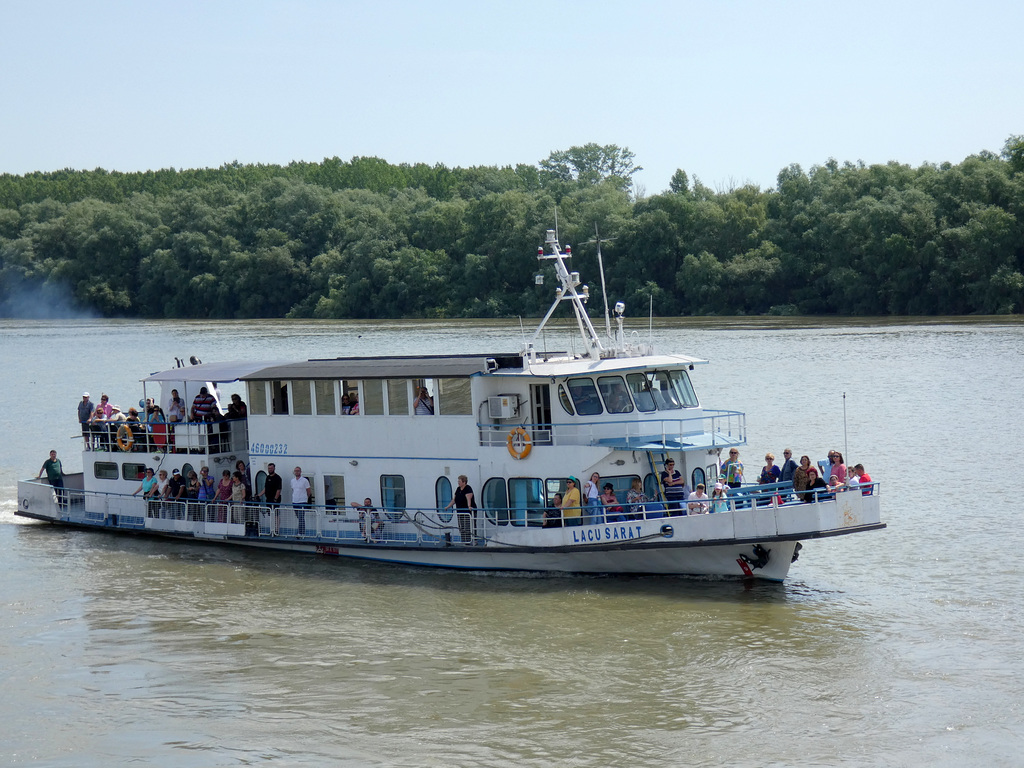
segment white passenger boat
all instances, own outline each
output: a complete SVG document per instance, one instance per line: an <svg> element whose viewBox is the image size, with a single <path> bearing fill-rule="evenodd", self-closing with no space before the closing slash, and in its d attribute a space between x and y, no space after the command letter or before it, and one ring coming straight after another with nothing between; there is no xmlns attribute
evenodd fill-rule
<svg viewBox="0 0 1024 768"><path fill-rule="evenodd" d="M86 431L82 473L66 477L63 492L35 479L19 482L18 515L58 524L287 551L446 568L596 574L664 574L784 580L804 540L882 529L877 483L806 503L784 486L754 486L731 490L723 509L702 515L669 508L659 477L665 460L672 458L690 487L715 484L722 450L746 443L745 414L703 408L688 375L703 359L656 353L636 336L625 337L622 304L615 305L615 332L605 309L606 339L599 336L585 309L589 291L567 265L568 252L551 231L537 258L553 265L559 283L554 302L530 340L518 353L407 357L330 358L291 362L237 362L178 366L143 379L143 395L165 404L175 388L188 405L204 386L218 398L232 387L248 401L246 418L118 429L118 433ZM187 475L204 467L217 478L241 461L249 467L252 500L145 499L133 494L148 468ZM581 353L545 353L536 348L545 325L563 302L571 306L582 340ZM586 480L596 473L613 487L617 504L564 510L554 507L555 494L565 494L569 476ZM474 490L475 508L460 512L450 505L460 474ZM292 504L290 484L296 466L311 485L311 504ZM271 464L283 480L282 503L264 498ZM633 480L640 480L648 502L629 504L626 496Z"/></svg>

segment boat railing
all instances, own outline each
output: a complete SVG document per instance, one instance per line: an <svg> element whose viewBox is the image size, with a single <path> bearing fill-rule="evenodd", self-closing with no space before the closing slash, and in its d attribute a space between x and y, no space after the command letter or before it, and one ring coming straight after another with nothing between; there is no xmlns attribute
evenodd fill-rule
<svg viewBox="0 0 1024 768"><path fill-rule="evenodd" d="M654 446L672 448L710 448L741 444L746 440L745 412L718 410L703 410L700 416L690 418L626 420L600 420L554 423L541 425L477 423L480 445L486 447L502 447L507 445L511 433L520 427L529 431L532 442L539 445L566 446L606 445L613 448L638 449Z"/></svg>
<svg viewBox="0 0 1024 768"><path fill-rule="evenodd" d="M110 452L207 454L231 452L236 453L248 451L247 419L194 422L104 422L82 425L86 451L105 451Z"/></svg>
<svg viewBox="0 0 1024 768"><path fill-rule="evenodd" d="M779 484L731 489L725 498L688 499L679 502L647 501L557 509L539 504L513 508L489 507L469 512L431 508L363 508L347 506L272 504L245 501L148 498L137 495L98 492L67 488L55 493L44 481L30 481L31 492L20 494L26 511L38 517L105 526L156 531L206 538L241 537L287 539L310 542L327 548L354 545L447 546L462 544L481 545L508 528L550 528L625 523L679 516L782 508L830 501L847 493L878 494L877 482L835 492L795 493Z"/></svg>

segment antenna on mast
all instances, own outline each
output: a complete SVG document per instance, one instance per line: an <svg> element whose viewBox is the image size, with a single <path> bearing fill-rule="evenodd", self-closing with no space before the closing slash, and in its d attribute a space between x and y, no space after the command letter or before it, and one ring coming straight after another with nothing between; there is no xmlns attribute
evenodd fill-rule
<svg viewBox="0 0 1024 768"><path fill-rule="evenodd" d="M844 432L844 459L848 460L848 454L849 456L848 447L847 427L846 402L846 393L842 392L843 406Z"/></svg>
<svg viewBox="0 0 1024 768"><path fill-rule="evenodd" d="M650 294L649 309L649 343L653 348L653 293Z"/></svg>
<svg viewBox="0 0 1024 768"><path fill-rule="evenodd" d="M603 258L601 248L602 239L599 234L597 223L595 221L595 239L587 243L594 242L597 246L597 259L598 259L604 305L604 313L607 338L612 339L612 334L610 322L610 314L606 286L605 274L603 266ZM603 242L611 242L615 238L607 238Z"/></svg>

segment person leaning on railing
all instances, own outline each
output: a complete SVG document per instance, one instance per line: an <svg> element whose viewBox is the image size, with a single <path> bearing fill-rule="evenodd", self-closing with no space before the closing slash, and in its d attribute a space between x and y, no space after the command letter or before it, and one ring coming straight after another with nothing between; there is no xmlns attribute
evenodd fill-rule
<svg viewBox="0 0 1024 768"><path fill-rule="evenodd" d="M455 507L457 522L460 533L460 541L467 546L473 542L473 536L474 524L473 515L476 508L474 492L472 488L468 483L468 476L459 474L457 481L457 487L450 502L446 505L445 509Z"/></svg>
<svg viewBox="0 0 1024 768"><path fill-rule="evenodd" d="M628 513L631 519L642 519L644 512L644 504L651 500L644 494L641 479L634 477L631 484L631 488L627 492L627 502L629 509Z"/></svg>
<svg viewBox="0 0 1024 768"><path fill-rule="evenodd" d="M571 476L566 479L567 489L563 498L561 507L562 513L563 525L567 527L572 526L578 526L582 525L582 516L580 491L578 486L579 482L576 477Z"/></svg>
<svg viewBox="0 0 1024 768"><path fill-rule="evenodd" d="M244 506L247 495L247 491L242 473L236 470L232 474L231 497L231 522L238 524L244 521Z"/></svg>
<svg viewBox="0 0 1024 768"><path fill-rule="evenodd" d="M545 510L545 518L542 527L549 528L558 527L562 527L561 508L563 498L561 493L555 493L552 499L552 505Z"/></svg>
<svg viewBox="0 0 1024 768"><path fill-rule="evenodd" d="M216 498L216 487L214 479L209 473L209 469L205 466L200 469L199 487L197 497L197 501L202 511L202 519L206 520L206 506Z"/></svg>
<svg viewBox="0 0 1024 768"><path fill-rule="evenodd" d="M142 482L139 487L132 495L134 496L142 492L143 498L147 500L147 516L154 517L154 510L152 500L156 498L158 493L158 482L153 469L147 466Z"/></svg>
<svg viewBox="0 0 1024 768"><path fill-rule="evenodd" d="M90 430L90 447L99 450L109 450L110 444L110 436L107 430L107 418L105 410L102 405L97 407L89 420Z"/></svg>
<svg viewBox="0 0 1024 768"><path fill-rule="evenodd" d="M216 399L209 392L204 385L194 399L191 410L191 421L212 421L216 407Z"/></svg>

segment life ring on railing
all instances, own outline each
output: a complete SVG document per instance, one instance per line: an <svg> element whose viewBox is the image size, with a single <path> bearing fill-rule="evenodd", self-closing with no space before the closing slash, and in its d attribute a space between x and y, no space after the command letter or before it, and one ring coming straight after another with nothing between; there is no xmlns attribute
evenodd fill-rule
<svg viewBox="0 0 1024 768"><path fill-rule="evenodd" d="M125 424L121 424L118 428L116 436L116 441L119 449L124 452L130 452L135 442L133 431Z"/></svg>
<svg viewBox="0 0 1024 768"><path fill-rule="evenodd" d="M507 448L511 456L518 460L525 459L530 453L532 449L532 444L530 436L525 429L521 427L517 427L510 431L507 438Z"/></svg>

